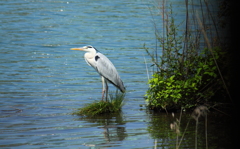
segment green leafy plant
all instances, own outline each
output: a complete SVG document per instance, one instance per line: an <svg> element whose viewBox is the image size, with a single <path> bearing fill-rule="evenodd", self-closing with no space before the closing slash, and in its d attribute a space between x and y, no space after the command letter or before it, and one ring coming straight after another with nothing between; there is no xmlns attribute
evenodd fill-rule
<svg viewBox="0 0 240 149"><path fill-rule="evenodd" d="M219 77L218 72L211 54L209 52L207 55L208 49L205 49L202 53L194 57L194 60L186 60L181 67L185 70L188 69L188 73L184 72L179 69L174 69L170 67L169 71L163 72L159 71L154 73L152 78L148 81L150 86L145 96L149 106L152 109L156 108L169 109L177 109L181 107L186 108L190 108L197 105L200 102L205 102L214 95L215 90L222 85L221 81L216 81ZM216 48L214 50L216 60L220 60L221 57L223 57L223 53L219 53L220 49Z"/></svg>
<svg viewBox="0 0 240 149"><path fill-rule="evenodd" d="M195 36L191 35L191 32L185 32L185 36L179 36L180 31L178 29L179 25L175 25L173 15L171 9L166 15L164 22L165 22L165 32L162 33L161 37L159 33L155 33L159 43L161 51L161 55L159 57L156 50L154 54L151 54L150 50L144 46L148 54L151 58L153 63L156 68L151 79L149 79L149 88L145 95L148 105L150 109L163 109L167 110L185 108L185 109L193 107L199 104L207 103L210 98L215 95L216 92L223 88L224 88L216 65L216 62L221 65L222 68L226 67L226 62L224 58L224 53L221 48L217 47L210 49L199 46L199 42L200 38L198 34Z"/></svg>

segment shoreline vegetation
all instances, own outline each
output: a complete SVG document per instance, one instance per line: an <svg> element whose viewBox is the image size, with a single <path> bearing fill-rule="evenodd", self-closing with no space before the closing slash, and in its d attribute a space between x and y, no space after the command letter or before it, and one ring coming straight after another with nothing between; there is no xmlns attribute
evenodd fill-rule
<svg viewBox="0 0 240 149"><path fill-rule="evenodd" d="M148 81L149 87L145 95L148 109L156 113L161 112L170 113L174 116L174 112L180 113L180 116L175 118L176 120L169 125L174 135L171 137L176 140L176 148L181 148L182 142L185 136L185 133L188 128L190 120L195 120L195 149L200 145L205 145L205 149L212 147L208 137L209 117L221 115L222 119L216 122L211 121L216 129L216 132L225 134L224 139L218 138L220 146L230 148L234 146L234 138L232 138L232 134L235 128L230 126L235 125L232 115L235 107L231 94L234 77L233 70L232 50L231 41L224 32L230 25L229 17L231 15L228 1L224 0L218 3L218 12L212 12L210 4L206 0L201 0L198 9L193 6L194 1L190 0L185 1L186 11L185 20L177 25L175 17L176 16L172 10L172 5L167 3L165 0L159 0L155 5L160 13L162 25L153 21L155 29L156 43L155 49L150 49L144 44L144 48L150 57L153 64L151 65L152 75ZM181 122L183 111L187 111L190 115L187 124L183 125ZM204 134L205 142L198 142L199 133ZM204 118L204 127L199 131L199 120ZM157 26L162 26L162 32L159 32ZM153 18L156 13L151 12ZM185 128L182 131L180 126ZM149 74L148 68L146 73ZM222 126L218 127L220 123ZM185 30L179 30L183 28Z"/></svg>
<svg viewBox="0 0 240 149"><path fill-rule="evenodd" d="M146 45L143 45L147 53L151 58L153 65L152 64L153 73L152 78L149 79L149 88L144 96L148 104L148 108L152 110L169 112L174 111L180 111L180 109L191 111L198 106L203 105L209 109L213 108L216 109L232 102L232 98L228 89L231 84L229 84L230 74L229 68L230 62L228 50L229 50L228 43L230 41L225 40L226 37L221 37L222 31L229 25L224 20L223 16L227 16L222 12L227 12L225 1L219 4L219 9L218 16L211 11L210 6L206 1L203 1L200 6L201 10L197 10L193 5L193 1L186 1L186 12L185 21L178 24L176 22L175 16L176 16L172 10L172 4L168 5L166 1L162 0L157 7L161 13L162 23L162 32L158 31L156 22L154 22L156 39L156 49L148 49ZM217 16L217 18L212 16Z"/></svg>

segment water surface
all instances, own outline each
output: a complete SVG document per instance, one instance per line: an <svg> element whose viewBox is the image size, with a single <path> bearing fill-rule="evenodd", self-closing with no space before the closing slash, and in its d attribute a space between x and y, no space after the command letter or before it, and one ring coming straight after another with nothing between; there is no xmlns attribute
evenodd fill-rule
<svg viewBox="0 0 240 149"><path fill-rule="evenodd" d="M138 106L146 104L143 97L148 87L146 69L144 61L144 55L148 66L152 65L143 48L143 44L152 49L155 47L154 27L149 9L153 3L141 0L135 1L124 0L114 2L109 0L101 1L92 0L84 1L73 0L69 1L57 0L19 0L15 1L3 0L0 3L0 55L0 133L0 148L7 148L121 148L152 148L157 146L174 147L175 138L170 138L167 134L173 133L169 126L174 119L170 116L162 115L154 116L143 107ZM82 52L69 50L70 48L83 46L93 45L114 63L127 89L125 104L120 115L109 115L93 118L80 117L71 115L73 111L87 103L101 99L101 80L97 73L85 63ZM185 146L192 147L195 142L190 138ZM115 91L114 87L110 85L110 90ZM183 12L179 5L179 13ZM160 124L160 128L154 126ZM154 135L156 131L159 135Z"/></svg>

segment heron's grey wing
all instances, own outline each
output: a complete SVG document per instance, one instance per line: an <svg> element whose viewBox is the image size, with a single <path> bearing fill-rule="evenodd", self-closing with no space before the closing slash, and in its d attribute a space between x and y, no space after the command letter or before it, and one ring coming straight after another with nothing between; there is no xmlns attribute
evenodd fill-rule
<svg viewBox="0 0 240 149"><path fill-rule="evenodd" d="M125 88L121 79L120 78L120 77L115 67L109 59L104 55L100 53L97 53L95 57L96 65L96 69L101 76L102 76L115 86L123 92L125 91Z"/></svg>

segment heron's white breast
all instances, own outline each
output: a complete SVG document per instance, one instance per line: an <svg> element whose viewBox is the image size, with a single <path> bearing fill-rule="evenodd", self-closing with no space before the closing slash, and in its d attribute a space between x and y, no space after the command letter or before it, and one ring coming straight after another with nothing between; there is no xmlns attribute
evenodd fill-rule
<svg viewBox="0 0 240 149"><path fill-rule="evenodd" d="M94 55L91 53L85 53L84 57L86 62L87 62L87 64L95 68L96 68L95 55Z"/></svg>

